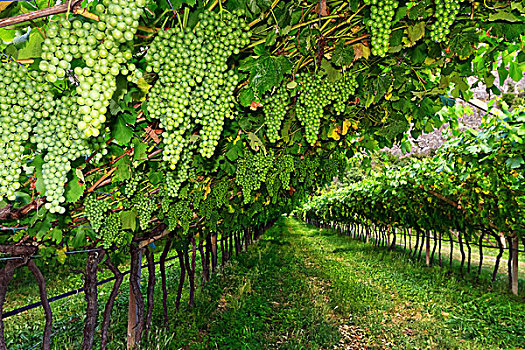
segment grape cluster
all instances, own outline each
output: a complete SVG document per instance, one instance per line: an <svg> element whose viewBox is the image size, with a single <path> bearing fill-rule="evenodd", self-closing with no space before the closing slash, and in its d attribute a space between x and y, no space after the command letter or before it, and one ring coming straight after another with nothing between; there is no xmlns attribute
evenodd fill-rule
<svg viewBox="0 0 525 350"><path fill-rule="evenodd" d="M239 53L239 49L249 43L249 28L244 21L240 19L237 12L220 14L206 11L199 15L200 22L193 31L188 28L182 30L177 27L159 33L148 50L146 60L149 64L146 71L158 73L158 81L150 91L147 109L151 116L161 120L161 127L165 129L164 138L164 160L169 162L173 170L180 158L187 132L193 132L194 126L201 125L199 152L205 157L211 157L219 140L225 118L233 118L234 90L240 79L228 65L230 55Z"/></svg>
<svg viewBox="0 0 525 350"><path fill-rule="evenodd" d="M165 194L169 197L179 197L179 191L183 183L190 178L190 165L193 158L193 151L195 147L192 143L183 140L183 142L186 146L184 148L181 161L177 165L174 171L168 171L166 175L165 190Z"/></svg>
<svg viewBox="0 0 525 350"><path fill-rule="evenodd" d="M100 231L103 242L103 247L106 249L110 248L112 245L121 246L126 244L126 234L121 228L121 222L119 213L115 212L108 215L104 218L103 226Z"/></svg>
<svg viewBox="0 0 525 350"><path fill-rule="evenodd" d="M143 230L147 229L149 225L149 222L153 214L157 208L155 201L148 197L141 194L134 197L133 202L137 210L139 219L140 227Z"/></svg>
<svg viewBox="0 0 525 350"><path fill-rule="evenodd" d="M314 76L307 73L302 73L298 76L301 87L301 91L296 104L296 114L298 118L305 127L306 139L309 144L313 145L317 142L319 130L324 112L324 108L333 103L335 111L341 113L344 111L346 103L355 91L358 85L354 77L346 77L334 82L325 81L319 76Z"/></svg>
<svg viewBox="0 0 525 350"><path fill-rule="evenodd" d="M111 208L107 200L99 200L94 196L88 196L84 202L84 212L92 228L95 232L99 232L100 228L104 222L105 218L105 213Z"/></svg>
<svg viewBox="0 0 525 350"><path fill-rule="evenodd" d="M388 51L390 39L392 21L395 14L395 10L398 6L398 2L395 0L365 0L365 5L371 5L370 12L371 10L371 17L366 23L367 27L369 27L372 35L371 44L372 42L372 54L379 56L384 57Z"/></svg>
<svg viewBox="0 0 525 350"><path fill-rule="evenodd" d="M261 183L265 181L267 174L273 163L273 153L266 156L261 152L256 153L255 155L248 151L246 151L243 157L238 159L236 174L236 183L242 187L242 190L245 204L252 202L252 192L258 190L260 187Z"/></svg>
<svg viewBox="0 0 525 350"><path fill-rule="evenodd" d="M213 196L215 199L217 208L221 208L223 205L227 205L228 204L229 196L229 184L227 180L221 180L217 185L213 187L212 192Z"/></svg>
<svg viewBox="0 0 525 350"><path fill-rule="evenodd" d="M304 126L307 142L313 145L317 142L318 135L324 108L329 102L326 97L328 92L328 90L322 82L320 77L310 75L306 73L300 74L301 80L301 93L298 98L296 108L296 114L298 118Z"/></svg>
<svg viewBox="0 0 525 350"><path fill-rule="evenodd" d="M294 156L287 154L279 158L277 162L277 173L279 174L279 178L281 182L283 189L288 190L289 186L291 172L292 174L295 170Z"/></svg>
<svg viewBox="0 0 525 350"><path fill-rule="evenodd" d="M286 114L287 110L287 103L289 96L287 89L283 86L278 90L276 94L270 95L265 101L263 110L265 115L265 122L267 126L267 132L268 140L273 143L279 139L279 134L282 122Z"/></svg>
<svg viewBox="0 0 525 350"><path fill-rule="evenodd" d="M57 23L51 23L48 28L48 35L42 46L42 60L39 65L40 69L46 73L46 79L50 82L54 82L69 75L73 77L71 70L71 64L73 60L79 58L83 59L85 67L78 66L74 68L74 78L78 79L76 101L79 111L83 118L76 125L85 138L99 135L102 127L106 120L105 116L111 98L116 89L116 76L120 74L128 74L130 69L136 69L132 64L127 68L122 65L132 58L132 48L131 43L137 30L141 14L145 5L145 0L128 1L124 0L104 0L102 4L97 4L95 9L100 19L98 23L84 22L77 20L62 19Z"/></svg>
<svg viewBox="0 0 525 350"><path fill-rule="evenodd" d="M20 178L24 156L24 143L29 139L36 121L42 118L48 117L54 105L53 97L49 90L49 85L45 84L43 77L35 72L29 72L14 62L8 62L0 65L0 122L3 127L0 130L0 201L5 197L9 200L14 200L16 191L21 187Z"/></svg>
<svg viewBox="0 0 525 350"><path fill-rule="evenodd" d="M331 86L332 91L331 92L334 102L333 107L336 114L339 115L345 113L346 103L355 92L358 86L358 84L354 76L350 76L336 81Z"/></svg>
<svg viewBox="0 0 525 350"><path fill-rule="evenodd" d="M56 101L53 113L49 118L41 119L34 128L34 133L31 137L31 141L37 145L37 150L44 153L44 163L42 167L43 182L45 187L45 195L47 198L46 209L53 213L64 213L65 209L62 205L65 201L64 193L65 189L64 185L67 181L67 175L71 169L71 162L82 156L87 157L91 155L93 147L103 147L102 151L97 153L93 158L97 161L107 152L104 141L101 137L88 141L83 138L80 131L76 127L79 121L82 117L76 107L74 101L69 98L64 96L60 100Z"/></svg>
<svg viewBox="0 0 525 350"><path fill-rule="evenodd" d="M190 201L187 199L183 200L180 200L171 205L168 211L166 216L168 220L168 229L174 231L180 223L184 233L188 232L190 223L193 218L193 213L190 206Z"/></svg>
<svg viewBox="0 0 525 350"><path fill-rule="evenodd" d="M142 180L142 178L138 173L130 178L124 187L123 193L126 197L131 198L136 192L138 188L138 186Z"/></svg>
<svg viewBox="0 0 525 350"><path fill-rule="evenodd" d="M432 40L436 42L443 42L447 36L450 32L450 28L454 22L458 13L460 9L460 2L463 0L435 0L435 6L436 6L434 14L436 18L436 20L432 26L430 34Z"/></svg>

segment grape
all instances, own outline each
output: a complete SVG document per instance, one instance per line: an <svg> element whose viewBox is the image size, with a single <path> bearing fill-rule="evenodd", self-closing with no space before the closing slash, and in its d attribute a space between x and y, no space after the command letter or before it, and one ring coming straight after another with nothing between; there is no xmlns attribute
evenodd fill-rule
<svg viewBox="0 0 525 350"><path fill-rule="evenodd" d="M327 81L323 81L320 76L314 76L307 73L303 73L299 75L299 80L301 88L301 92L298 98L296 106L296 113L297 117L305 127L306 139L309 144L313 146L317 142L319 130L324 113L324 109L333 102L336 113L344 112L345 104L357 88L357 83L354 77L345 77L334 82Z"/></svg>
<svg viewBox="0 0 525 350"><path fill-rule="evenodd" d="M212 156L220 138L225 118L233 118L234 90L240 79L228 65L228 59L233 54L237 54L240 48L249 43L248 26L234 13L219 14L208 11L199 14L200 23L192 32L188 27L185 31L177 27L160 32L151 45L146 56L148 64L147 71L158 73L158 81L150 91L147 109L151 117L159 119L164 130L164 148L163 159L169 163L171 168L175 169L185 145L185 141L198 125L199 127L200 144L199 149L201 155L208 158Z"/></svg>
<svg viewBox="0 0 525 350"><path fill-rule="evenodd" d="M369 27L372 37L371 41L372 45L372 54L383 57L386 56L389 46L392 21L395 14L395 10L398 6L398 2L394 0L365 0L365 5L371 5L370 9L371 15L370 19L366 21L366 26Z"/></svg>
<svg viewBox="0 0 525 350"><path fill-rule="evenodd" d="M42 46L42 60L39 65L39 69L46 73L46 80L52 83L73 74L78 81L75 98L82 118L76 126L81 132L83 138L98 137L106 119L105 115L109 106L110 100L116 89L116 76L128 70L123 66L131 57L131 43L138 28L138 20L143 12L144 1L105 0L103 4L98 4L95 9L100 19L99 23L83 22L77 19L62 19L57 23L50 23L48 30L48 35ZM72 72L71 62L75 59L82 59L86 67L76 66Z"/></svg>
<svg viewBox="0 0 525 350"><path fill-rule="evenodd" d="M195 148L194 144L190 143L185 140L182 140L185 144L184 150L182 156L182 161L177 164L176 171L168 171L166 175L165 190L165 194L169 197L178 197L180 188L184 182L188 180L190 176L189 172L190 168L190 163L192 159L193 153L194 148Z"/></svg>
<svg viewBox="0 0 525 350"><path fill-rule="evenodd" d="M99 200L94 196L87 196L84 202L84 212L91 226L95 232L98 232L104 221L106 212L111 208L107 200Z"/></svg>
<svg viewBox="0 0 525 350"><path fill-rule="evenodd" d="M184 233L187 233L189 229L189 224L193 218L193 213L191 209L190 203L188 199L180 200L171 205L167 213L168 225L168 229L174 231L180 223L182 227Z"/></svg>
<svg viewBox="0 0 525 350"><path fill-rule="evenodd" d="M153 213L157 208L156 203L151 199L146 196L138 194L140 195L134 196L133 203L137 209L138 214L139 218L140 227L142 230L146 230L148 228L150 219L151 219Z"/></svg>
<svg viewBox="0 0 525 350"><path fill-rule="evenodd" d="M229 200L229 184L227 180L221 180L217 185L213 187L212 192L213 196L215 199L217 208L221 208L223 205L227 205Z"/></svg>
<svg viewBox="0 0 525 350"><path fill-rule="evenodd" d="M288 92L285 87L281 87L276 94L269 96L266 100L264 104L265 122L267 126L267 132L268 140L273 143L279 139L279 133L281 126L283 120L286 114L287 110L287 103L289 96Z"/></svg>
<svg viewBox="0 0 525 350"><path fill-rule="evenodd" d="M107 249L114 245L118 246L123 246L127 243L127 235L121 228L121 222L119 213L115 212L108 215L104 218L103 225L101 229L101 237L103 240L103 248Z"/></svg>
<svg viewBox="0 0 525 350"><path fill-rule="evenodd" d="M130 198L136 193L138 186L142 180L142 178L140 175L136 175L129 179L124 188L123 193L126 197Z"/></svg>
<svg viewBox="0 0 525 350"><path fill-rule="evenodd" d="M240 157L237 163L236 179L236 183L241 185L245 204L252 202L252 192L258 190L260 187L261 183L265 181L269 170L273 163L273 152L269 152L268 156L263 154L265 153L260 152L255 155L248 151L246 151L242 159Z"/></svg>
<svg viewBox="0 0 525 350"><path fill-rule="evenodd" d="M450 32L450 28L454 22L458 13L460 9L460 2L463 0L435 0L435 5L436 7L434 12L436 19L433 25L432 24L430 35L432 40L436 42L443 42L447 36Z"/></svg>
<svg viewBox="0 0 525 350"><path fill-rule="evenodd" d="M44 83L44 78L36 72L30 72L25 68L14 62L8 62L0 65L0 122L3 126L0 130L0 201L4 198L15 200L15 193L21 186L20 179L22 164L27 157L24 153L24 144L29 138L35 123L40 119L48 116L54 105L53 95L49 92L50 86Z"/></svg>
<svg viewBox="0 0 525 350"><path fill-rule="evenodd" d="M287 190L289 189L290 175L292 173L295 171L294 157L288 154L278 158L277 165L277 173L279 174L279 178L282 184L283 189Z"/></svg>
<svg viewBox="0 0 525 350"><path fill-rule="evenodd" d="M82 156L87 157L91 155L95 147L106 147L103 139L99 138L88 141L83 138L80 131L75 127L79 122L82 117L76 107L73 100L65 96L57 101L53 113L47 118L41 119L34 128L34 133L31 138L31 142L36 143L38 151L45 153L44 158L44 163L42 167L43 183L45 187L45 195L47 198L46 209L53 213L64 213L65 209L62 205L65 201L64 193L65 189L64 185L67 181L67 175L71 169L71 162ZM94 158L96 162L108 151L104 148L102 152L98 152Z"/></svg>

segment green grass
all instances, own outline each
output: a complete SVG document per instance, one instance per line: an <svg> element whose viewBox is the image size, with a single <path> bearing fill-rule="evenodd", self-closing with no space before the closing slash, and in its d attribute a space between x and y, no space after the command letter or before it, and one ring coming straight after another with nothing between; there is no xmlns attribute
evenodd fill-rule
<svg viewBox="0 0 525 350"><path fill-rule="evenodd" d="M340 349L370 348L375 349L479 349L520 348L525 344L525 302L508 294L505 288L495 287L483 280L461 278L454 270L439 267L429 268L409 260L402 252L379 249L337 234L330 230L320 230L292 218L282 219L256 243L212 279L205 288L197 290L195 308L187 308L187 287L184 292L181 310L175 314L174 304L179 271L176 260L170 262L173 266L167 269L170 318L170 332L162 329L162 313L159 282L157 286L152 334L143 341L144 349L333 349L335 344L341 344ZM55 315L55 335L53 339L55 349L78 349L82 340L83 318L85 303L83 294L51 304ZM43 324L42 313L39 309L5 320L10 349L26 349L39 341ZM125 279L115 306L110 331L110 348L125 349L128 285ZM10 290L7 309L29 302L38 297L31 289L29 277L21 273ZM50 296L70 287L68 283L81 284L81 279L64 269L51 276L45 274L49 281ZM109 284L100 288L100 312L111 288ZM143 280L147 280L147 271L143 270ZM16 295L28 297L17 301ZM79 258L78 269L83 268ZM200 285L200 276L195 281Z"/></svg>

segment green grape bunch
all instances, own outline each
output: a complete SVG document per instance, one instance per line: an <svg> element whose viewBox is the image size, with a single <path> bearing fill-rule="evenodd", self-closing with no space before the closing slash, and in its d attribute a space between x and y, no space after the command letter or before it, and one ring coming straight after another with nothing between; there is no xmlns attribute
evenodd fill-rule
<svg viewBox="0 0 525 350"><path fill-rule="evenodd" d="M240 49L249 43L250 37L249 27L244 20L240 18L240 12L218 14L210 11L205 11L199 15L199 23L192 31L189 27L184 30L177 27L164 31L160 31L149 48L146 57L148 64L146 70L158 74L157 82L150 91L148 99L147 110L151 117L159 119L162 127L165 131L163 135L165 144L163 157L174 171L185 146L185 141L197 126L200 139L199 151L203 157L211 157L218 143L226 118L232 119L234 115L234 91L241 78L227 65L230 55L238 54Z"/></svg>
<svg viewBox="0 0 525 350"><path fill-rule="evenodd" d="M460 10L460 4L463 0L435 0L435 10L434 14L435 18L435 22L432 24L431 29L430 35L432 40L439 43L445 41L456 18Z"/></svg>
<svg viewBox="0 0 525 350"><path fill-rule="evenodd" d="M372 44L372 54L378 56L385 57L389 47L392 22L396 10L398 6L398 2L394 0L364 0L365 4L371 6L370 9L371 14L369 19L365 22L370 31L372 36L371 42Z"/></svg>
<svg viewBox="0 0 525 350"><path fill-rule="evenodd" d="M47 197L46 209L53 213L63 214L65 211L63 204L66 200L64 195L65 189L64 185L68 180L67 175L71 169L71 162L81 157L89 157L92 153L93 143L83 138L81 133L75 126L82 117L73 100L64 95L56 104L53 114L48 118L39 120L34 128L34 132L30 140L37 145L37 150L44 154L44 163L42 167L43 182L45 189L44 195ZM99 159L108 151L104 148L96 154L95 160ZM97 139L93 139L99 146L104 144L103 140Z"/></svg>
<svg viewBox="0 0 525 350"><path fill-rule="evenodd" d="M265 101L263 109L265 116L265 121L267 128L267 133L268 139L271 143L275 143L279 138L279 134L281 127L282 122L286 116L287 110L287 102L289 98L289 94L286 88L283 86L278 90L276 94L270 95Z"/></svg>
<svg viewBox="0 0 525 350"><path fill-rule="evenodd" d="M84 212L91 226L95 232L99 232L100 229L104 222L106 216L106 212L110 209L110 206L108 200L99 200L94 196L88 196L84 202Z"/></svg>
<svg viewBox="0 0 525 350"><path fill-rule="evenodd" d="M165 189L165 195L172 198L178 197L180 189L183 183L187 181L190 177L190 168L191 162L193 158L193 152L196 147L194 143L189 142L185 140L185 145L182 155L182 159L177 165L175 171L168 171L166 174Z"/></svg>
<svg viewBox="0 0 525 350"><path fill-rule="evenodd" d="M130 178L125 185L123 190L123 194L128 198L131 198L137 191L139 185L142 180L142 176L138 175L140 174L136 174Z"/></svg>
<svg viewBox="0 0 525 350"><path fill-rule="evenodd" d="M288 190L289 188L290 176L295 170L294 156L287 154L279 158L277 162L277 172L279 175L279 179L282 185L282 189Z"/></svg>
<svg viewBox="0 0 525 350"><path fill-rule="evenodd" d="M135 196L133 200L133 204L134 204L137 210L139 219L140 227L143 231L149 227L149 222L152 217L152 214L157 210L157 206L154 200L146 196L140 194Z"/></svg>
<svg viewBox="0 0 525 350"><path fill-rule="evenodd" d="M76 59L81 59L83 63L72 70L78 83L75 98L82 118L76 126L81 131L84 138L95 137L99 136L106 119L106 113L112 96L116 89L116 76L120 74L129 74L129 69L125 65L132 57L132 43L139 24L138 20L143 12L143 8L146 4L145 0L130 1L126 0L104 0L95 6L95 13L99 15L100 22L94 23L77 19L69 19L63 18L57 22L51 22L48 28L47 36L42 45L42 60L39 64L39 69L45 73L47 81L53 83L58 80L64 79L72 67L71 62Z"/></svg>
<svg viewBox="0 0 525 350"><path fill-rule="evenodd" d="M21 188L20 177L22 173L22 166L28 156L24 154L24 143L28 141L38 120L49 117L55 106L54 96L49 92L51 85L45 84L43 76L35 71L29 71L17 63L12 61L0 64L0 121L3 126L0 130L0 200L16 200L15 192Z"/></svg>
<svg viewBox="0 0 525 350"><path fill-rule="evenodd" d="M236 183L242 187L242 190L245 204L249 203L253 200L252 193L260 189L261 185L266 179L268 172L271 168L273 163L274 157L273 151L270 151L268 155L265 155L262 151L255 154L247 151L244 154L243 158L239 158L237 162L236 179Z"/></svg>
<svg viewBox="0 0 525 350"><path fill-rule="evenodd" d="M102 243L104 248L107 249L113 246L117 246L117 247L125 245L127 242L127 234L121 228L121 221L119 213L115 212L104 217L103 221L103 225L100 231L101 237L103 241Z"/></svg>

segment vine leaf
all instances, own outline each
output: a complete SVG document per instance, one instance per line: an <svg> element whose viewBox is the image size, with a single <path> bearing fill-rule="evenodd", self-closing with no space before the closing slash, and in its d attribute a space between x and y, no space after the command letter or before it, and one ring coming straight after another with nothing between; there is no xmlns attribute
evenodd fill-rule
<svg viewBox="0 0 525 350"><path fill-rule="evenodd" d="M249 134L248 132L248 137L250 146L253 150L257 152L258 150L262 148L264 153L266 154L266 149L263 143L258 136L257 137L254 133L250 132Z"/></svg>
<svg viewBox="0 0 525 350"><path fill-rule="evenodd" d="M408 38L410 41L410 46L412 46L425 35L425 22L420 22L408 27Z"/></svg>
<svg viewBox="0 0 525 350"><path fill-rule="evenodd" d="M256 59L252 57L247 58L239 68L242 71L248 71L250 74L249 78L250 84L254 91L258 92L259 96L261 95L275 86L279 86L284 78L284 75L290 73L293 67L293 65L287 57L283 56L279 56L277 57L268 55L265 51L263 54Z"/></svg>
<svg viewBox="0 0 525 350"><path fill-rule="evenodd" d="M36 179L35 186L36 191L40 192L40 194L44 194L45 192L45 187L43 179L42 168L44 162L43 158L41 154L40 154L34 157L33 164L35 167L35 175Z"/></svg>
<svg viewBox="0 0 525 350"><path fill-rule="evenodd" d="M137 226L136 224L137 212L136 207L131 210L123 211L120 213L120 217L123 231L124 230L129 229L133 231L135 231Z"/></svg>
<svg viewBox="0 0 525 350"><path fill-rule="evenodd" d="M332 56L332 61L335 65L340 66L346 66L350 64L354 61L355 53L355 51L350 47L344 45L344 40L339 40L335 47L334 52Z"/></svg>
<svg viewBox="0 0 525 350"><path fill-rule="evenodd" d="M84 185L80 185L80 181L78 177L75 172L72 180L67 184L66 189L65 196L67 204L68 203L73 203L78 201L82 196L84 192Z"/></svg>
<svg viewBox="0 0 525 350"><path fill-rule="evenodd" d="M139 139L134 139L133 142L133 150L134 148L133 161L135 165L137 165L141 163L145 160L147 159L146 148L147 150L147 145L146 143L142 143Z"/></svg>
<svg viewBox="0 0 525 350"><path fill-rule="evenodd" d="M128 155L122 157L116 164L117 169L114 174L113 179L114 182L117 182L126 180L130 178L131 176L130 170L129 168L130 164L130 160Z"/></svg>
<svg viewBox="0 0 525 350"><path fill-rule="evenodd" d="M129 144L130 141L133 134L132 129L127 126L125 122L122 118L123 117L119 116L116 123L115 122L115 126L113 129L112 136L120 143L118 144L124 145Z"/></svg>
<svg viewBox="0 0 525 350"><path fill-rule="evenodd" d="M39 58L42 53L42 44L44 40L41 34L38 31L34 30L29 34L29 38L25 45L18 52L18 59Z"/></svg>

